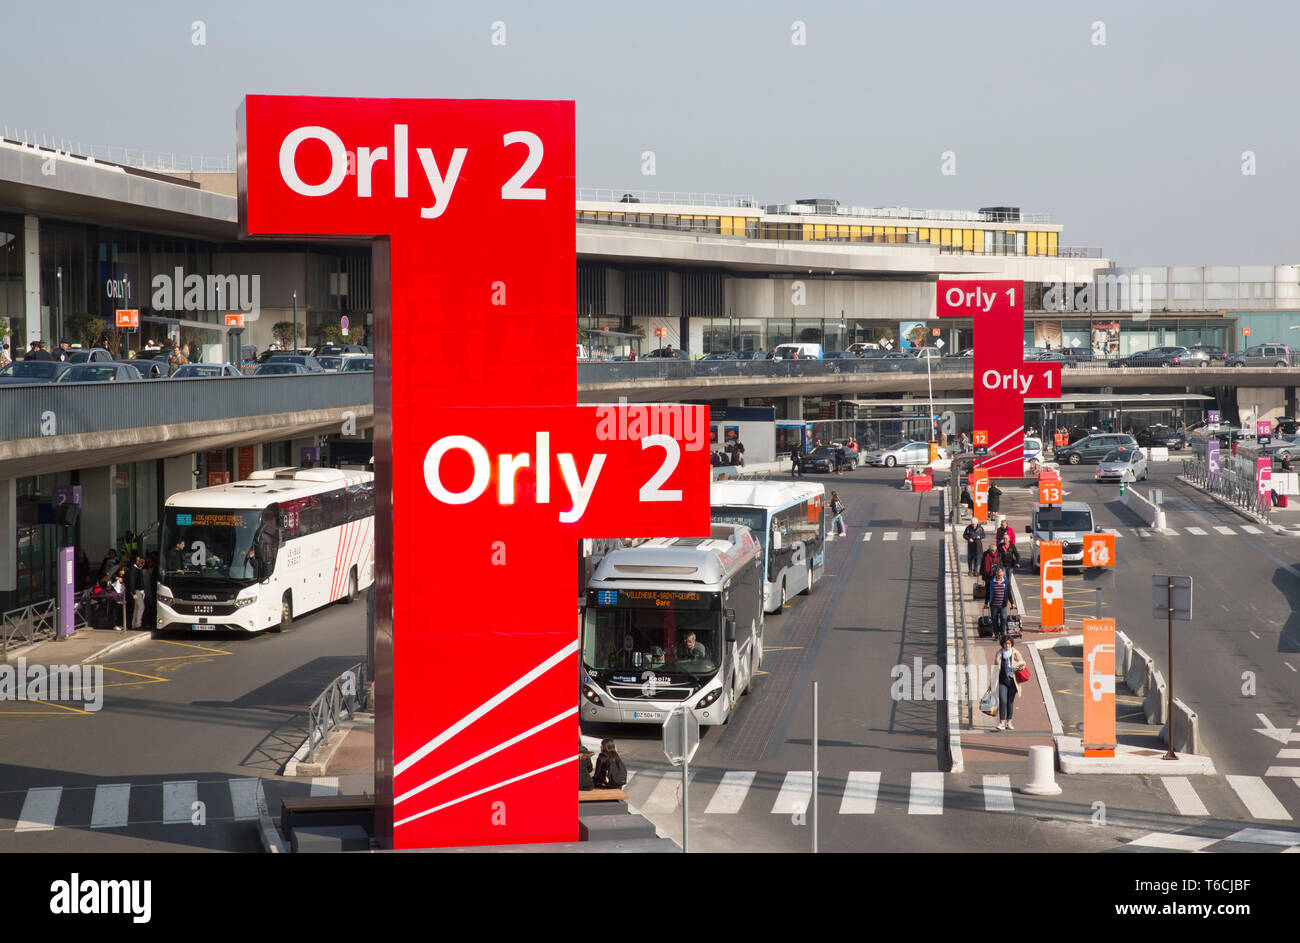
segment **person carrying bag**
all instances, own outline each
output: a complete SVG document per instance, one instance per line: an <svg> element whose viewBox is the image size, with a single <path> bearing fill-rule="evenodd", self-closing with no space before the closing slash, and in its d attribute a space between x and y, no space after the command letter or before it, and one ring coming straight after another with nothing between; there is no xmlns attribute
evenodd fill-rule
<svg viewBox="0 0 1300 943"><path fill-rule="evenodd" d="M992 713L984 708L991 695L996 694L999 722L997 730L1015 730L1012 721L1014 709L1014 702L1020 688L1020 684L1029 680L1028 667L1023 657L1014 646L1014 640L1004 635L992 665L990 688L981 700L981 709L988 713Z"/></svg>

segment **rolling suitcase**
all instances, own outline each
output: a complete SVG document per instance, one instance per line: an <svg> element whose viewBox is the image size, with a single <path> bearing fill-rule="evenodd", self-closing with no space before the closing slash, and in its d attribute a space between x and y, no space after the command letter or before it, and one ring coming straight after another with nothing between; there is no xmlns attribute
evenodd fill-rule
<svg viewBox="0 0 1300 943"><path fill-rule="evenodd" d="M988 588L986 584L978 582L974 585L973 598L976 601L982 601L987 599Z"/></svg>
<svg viewBox="0 0 1300 943"><path fill-rule="evenodd" d="M1020 614L1013 613L1007 617L1006 624L1006 629L1004 634L1014 639L1022 637L1022 629Z"/></svg>
<svg viewBox="0 0 1300 943"><path fill-rule="evenodd" d="M980 616L978 622L978 635L982 638L991 637L993 634L993 621L991 616Z"/></svg>

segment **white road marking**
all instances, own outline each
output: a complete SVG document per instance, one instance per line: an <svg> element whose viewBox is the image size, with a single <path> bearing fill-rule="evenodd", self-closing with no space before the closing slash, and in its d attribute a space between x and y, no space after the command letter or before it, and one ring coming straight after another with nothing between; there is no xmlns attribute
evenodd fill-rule
<svg viewBox="0 0 1300 943"><path fill-rule="evenodd" d="M681 772L674 771L664 774L650 794L641 810L645 812L672 812L680 806L681 779ZM689 779L694 780L695 775L692 771Z"/></svg>
<svg viewBox="0 0 1300 943"><path fill-rule="evenodd" d="M1220 839L1190 835L1151 833L1130 843L1139 846L1160 848L1173 851L1189 851L1194 852L1216 843Z"/></svg>
<svg viewBox="0 0 1300 943"><path fill-rule="evenodd" d="M1014 802L1011 787L1010 777L1006 775L985 775L983 779L984 795L986 811L1014 811Z"/></svg>
<svg viewBox="0 0 1300 943"><path fill-rule="evenodd" d="M1246 806L1252 817L1262 819L1275 819L1288 820L1292 818L1285 808L1260 777L1229 775L1225 777L1230 786Z"/></svg>
<svg viewBox="0 0 1300 943"><path fill-rule="evenodd" d="M790 771L786 776L781 789L771 810L773 814L791 815L807 811L811 800L812 782L812 771Z"/></svg>
<svg viewBox="0 0 1300 943"><path fill-rule="evenodd" d="M96 786L90 828L106 828L121 827L128 824L129 797L131 788L130 784L101 784Z"/></svg>
<svg viewBox="0 0 1300 943"><path fill-rule="evenodd" d="M1253 637L1258 640L1260 639L1260 636L1252 630L1248 630Z"/></svg>
<svg viewBox="0 0 1300 943"><path fill-rule="evenodd" d="M1204 536L1208 535L1206 531L1198 527L1188 526L1186 529L1188 533L1198 536Z"/></svg>
<svg viewBox="0 0 1300 943"><path fill-rule="evenodd" d="M312 777L310 792L310 796L337 796L339 793L339 778L327 776Z"/></svg>
<svg viewBox="0 0 1300 943"><path fill-rule="evenodd" d="M1277 755L1276 759L1300 759L1300 749L1281 749Z"/></svg>
<svg viewBox="0 0 1300 943"><path fill-rule="evenodd" d="M197 781L171 781L163 783L163 824L189 823L198 794Z"/></svg>
<svg viewBox="0 0 1300 943"><path fill-rule="evenodd" d="M1222 840L1262 844L1269 844L1285 846L1293 846L1300 845L1300 832L1290 830L1247 828L1228 836Z"/></svg>
<svg viewBox="0 0 1300 943"><path fill-rule="evenodd" d="M872 536L872 532L868 531L868 532L864 533L863 539L862 537L863 542L869 542Z"/></svg>
<svg viewBox="0 0 1300 943"><path fill-rule="evenodd" d="M1155 532L1149 528L1141 527L1143 528L1136 528L1136 532L1139 537L1147 538L1155 536Z"/></svg>
<svg viewBox="0 0 1300 943"><path fill-rule="evenodd" d="M738 813L756 775L754 771L730 771L725 774L705 810L709 814L731 814Z"/></svg>
<svg viewBox="0 0 1300 943"><path fill-rule="evenodd" d="M943 793L944 789L943 774L938 772L912 772L908 814L925 815L940 815L943 811Z"/></svg>
<svg viewBox="0 0 1300 943"><path fill-rule="evenodd" d="M1221 534L1228 535L1236 535L1236 532L1230 527L1223 525L1214 525L1214 530Z"/></svg>
<svg viewBox="0 0 1300 943"><path fill-rule="evenodd" d="M240 778L227 780L230 794L234 820L239 821L256 819L267 808L261 780L256 778Z"/></svg>
<svg viewBox="0 0 1300 943"><path fill-rule="evenodd" d="M1209 811L1196 793L1188 778L1175 776L1161 777L1161 781L1178 811L1179 815L1194 816L1209 816Z"/></svg>
<svg viewBox="0 0 1300 943"><path fill-rule="evenodd" d="M925 532L921 531L914 531L911 535L911 541L923 541L927 538Z"/></svg>
<svg viewBox="0 0 1300 943"><path fill-rule="evenodd" d="M1179 532L1174 528L1168 527L1158 529L1160 534L1167 536L1178 536Z"/></svg>
<svg viewBox="0 0 1300 943"><path fill-rule="evenodd" d="M882 537L882 540L887 541L897 541L898 537L898 532L885 532Z"/></svg>
<svg viewBox="0 0 1300 943"><path fill-rule="evenodd" d="M1250 534L1262 534L1263 530L1253 525L1247 524L1245 525L1241 525L1243 531Z"/></svg>
<svg viewBox="0 0 1300 943"><path fill-rule="evenodd" d="M61 798L63 787L35 787L28 790L15 828L15 832L43 831L53 830Z"/></svg>
<svg viewBox="0 0 1300 943"><path fill-rule="evenodd" d="M1300 767L1286 766L1270 766L1265 773L1265 777L1279 777L1300 778Z"/></svg>
<svg viewBox="0 0 1300 943"><path fill-rule="evenodd" d="M880 772L851 771L847 777L845 789L839 810L839 814L875 814L880 778Z"/></svg>

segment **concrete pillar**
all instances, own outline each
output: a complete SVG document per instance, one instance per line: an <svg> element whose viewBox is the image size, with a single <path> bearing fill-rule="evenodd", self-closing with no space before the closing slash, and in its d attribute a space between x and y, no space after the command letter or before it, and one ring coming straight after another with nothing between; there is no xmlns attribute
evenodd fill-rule
<svg viewBox="0 0 1300 943"><path fill-rule="evenodd" d="M117 547L118 534L116 493L114 488L115 464L82 470L80 476L82 491L82 508L80 516L80 528L81 544L92 561L101 560L109 547Z"/></svg>
<svg viewBox="0 0 1300 943"><path fill-rule="evenodd" d="M192 490L197 487L194 475L195 465L195 455L191 454L163 459L163 489L165 497L181 492Z"/></svg>
<svg viewBox="0 0 1300 943"><path fill-rule="evenodd" d="M57 343L57 338L47 337L43 330L41 311L40 282L40 244L39 221L36 216L24 216L24 278L25 300L24 305L26 338L12 337L12 354L17 360L21 351L25 351L33 340L45 339L49 347Z"/></svg>
<svg viewBox="0 0 1300 943"><path fill-rule="evenodd" d="M784 418L790 420L801 420L804 418L803 413L803 395L785 396L785 414Z"/></svg>
<svg viewBox="0 0 1300 943"><path fill-rule="evenodd" d="M742 398L728 398L726 401L726 406L731 407L742 407L745 405L743 396Z"/></svg>
<svg viewBox="0 0 1300 943"><path fill-rule="evenodd" d="M17 554L16 537L17 520L16 503L17 483L16 479L0 480L0 593L16 591L16 558Z"/></svg>

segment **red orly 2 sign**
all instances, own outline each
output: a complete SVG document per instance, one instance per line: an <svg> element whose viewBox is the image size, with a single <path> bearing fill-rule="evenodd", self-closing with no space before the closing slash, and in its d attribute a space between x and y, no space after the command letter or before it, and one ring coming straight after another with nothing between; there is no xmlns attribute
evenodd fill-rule
<svg viewBox="0 0 1300 943"><path fill-rule="evenodd" d="M939 317L972 317L974 329L974 428L988 431L988 447L993 456L983 463L992 477L1019 477L1023 475L1024 405L1025 398L1060 398L1061 363L1024 363L1023 358L1024 317L1023 310L1023 282L1000 280L955 280L937 282L936 310Z"/></svg>
<svg viewBox="0 0 1300 943"><path fill-rule="evenodd" d="M577 836L576 764L578 677L574 566L576 539L601 536L708 535L707 407L576 407L576 368L570 342L575 322L574 115L572 102L398 100L249 96L239 111L240 226L247 236L352 236L372 239L375 378L376 540L376 828L381 845L402 848L575 840Z"/></svg>

